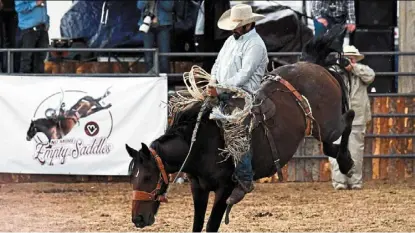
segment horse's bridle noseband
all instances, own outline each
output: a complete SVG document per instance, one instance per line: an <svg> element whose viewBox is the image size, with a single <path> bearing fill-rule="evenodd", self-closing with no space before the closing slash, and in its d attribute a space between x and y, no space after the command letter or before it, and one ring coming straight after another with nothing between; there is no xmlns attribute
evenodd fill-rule
<svg viewBox="0 0 415 233"><path fill-rule="evenodd" d="M167 197L163 194L160 193L161 187L164 182L167 186L169 183L168 177L161 159L160 157L154 149L150 148L149 149L156 162L156 164L160 172L160 177L156 187L152 192L148 193L148 192L133 190L133 194L132 199L134 201L151 201L168 202Z"/></svg>

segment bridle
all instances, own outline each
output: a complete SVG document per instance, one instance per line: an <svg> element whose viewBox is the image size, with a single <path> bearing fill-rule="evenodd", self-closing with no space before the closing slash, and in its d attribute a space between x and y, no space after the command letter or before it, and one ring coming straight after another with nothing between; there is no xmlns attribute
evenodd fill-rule
<svg viewBox="0 0 415 233"><path fill-rule="evenodd" d="M164 202L168 202L166 195L166 193L161 193L160 194L163 183L167 185L169 184L169 182L167 174L161 159L160 157L154 149L150 148L149 149L156 162L156 164L160 172L160 177L157 184L155 189L151 192L150 193L142 191L134 190L133 191L132 200L135 201L153 201Z"/></svg>

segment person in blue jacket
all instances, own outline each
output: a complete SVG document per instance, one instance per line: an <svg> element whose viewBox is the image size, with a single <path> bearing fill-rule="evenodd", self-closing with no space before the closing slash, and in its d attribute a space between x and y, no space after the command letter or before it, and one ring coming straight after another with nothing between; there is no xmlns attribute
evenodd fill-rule
<svg viewBox="0 0 415 233"><path fill-rule="evenodd" d="M35 1L15 1L15 9L18 15L18 26L21 31L21 48L47 48L49 45L49 38L48 33L49 25L49 17L47 13L47 6L45 0L39 0ZM21 52L20 69L20 73L44 73L44 62L47 52Z"/></svg>
<svg viewBox="0 0 415 233"><path fill-rule="evenodd" d="M174 1L156 0L137 0L137 7L141 12L141 16L138 24L140 31L143 35L144 48L152 48L157 47L159 50L159 52L170 52L170 43L171 31L173 24L173 13ZM164 56L160 56L160 73L169 73L170 70L168 57ZM147 72L151 70L154 64L153 57L153 52L146 52L145 57ZM150 24L146 21L151 18ZM154 43L157 42L155 47Z"/></svg>

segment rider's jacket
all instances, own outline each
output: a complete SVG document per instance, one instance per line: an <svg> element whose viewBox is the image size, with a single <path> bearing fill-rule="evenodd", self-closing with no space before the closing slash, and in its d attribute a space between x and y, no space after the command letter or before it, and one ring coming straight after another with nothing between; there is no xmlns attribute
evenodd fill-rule
<svg viewBox="0 0 415 233"><path fill-rule="evenodd" d="M212 77L216 79L219 84L239 87L251 93L253 93L259 89L261 81L267 68L268 60L267 50L264 42L254 28L250 31L237 39L232 36L228 37L219 53L211 72Z"/></svg>

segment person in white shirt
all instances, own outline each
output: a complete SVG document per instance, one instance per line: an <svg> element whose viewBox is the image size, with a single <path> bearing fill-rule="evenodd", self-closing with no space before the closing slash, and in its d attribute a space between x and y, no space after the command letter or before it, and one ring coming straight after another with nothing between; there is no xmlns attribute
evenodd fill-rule
<svg viewBox="0 0 415 233"><path fill-rule="evenodd" d="M218 22L218 27L224 30L230 31L234 34L227 39L219 53L211 72L212 79L220 84L242 88L246 91L252 94L260 88L260 84L266 70L269 61L265 44L255 28L255 22L264 18L265 16L253 13L251 6L244 4L237 4L223 14ZM235 204L241 201L245 195L253 190L253 174L251 160L252 154L249 150L236 166L234 176L238 183L227 201L227 204ZM220 96L225 94L218 95L218 91L210 85L207 90L208 95L218 97L221 102L227 99Z"/></svg>

